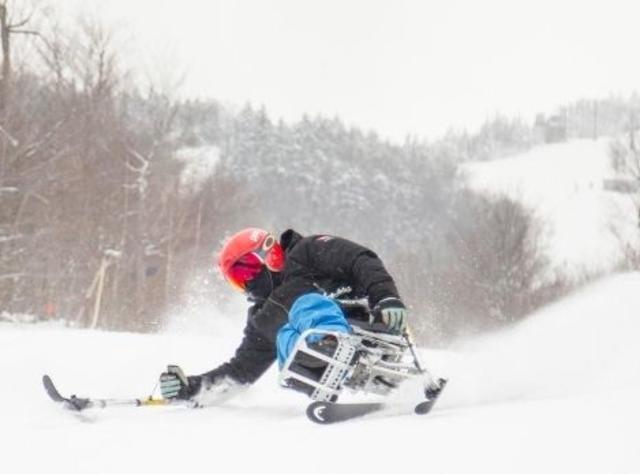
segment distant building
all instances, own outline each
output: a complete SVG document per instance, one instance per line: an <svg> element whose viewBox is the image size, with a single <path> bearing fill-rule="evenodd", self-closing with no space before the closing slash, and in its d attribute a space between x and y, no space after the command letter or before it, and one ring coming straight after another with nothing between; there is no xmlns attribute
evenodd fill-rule
<svg viewBox="0 0 640 474"><path fill-rule="evenodd" d="M565 142L567 139L567 123L566 116L557 114L549 117L546 122L545 133L545 143L552 143Z"/></svg>
<svg viewBox="0 0 640 474"><path fill-rule="evenodd" d="M536 142L553 143L565 142L567 139L567 122L565 114L555 114L547 118L542 114L538 114L536 118L534 126L536 138Z"/></svg>

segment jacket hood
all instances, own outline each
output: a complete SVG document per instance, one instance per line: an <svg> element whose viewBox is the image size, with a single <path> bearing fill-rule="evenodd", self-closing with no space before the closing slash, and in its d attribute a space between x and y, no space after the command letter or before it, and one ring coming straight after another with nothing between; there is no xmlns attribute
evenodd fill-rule
<svg viewBox="0 0 640 474"><path fill-rule="evenodd" d="M301 234L298 233L292 229L289 229L282 233L280 240L280 244L285 252L289 251L303 238Z"/></svg>

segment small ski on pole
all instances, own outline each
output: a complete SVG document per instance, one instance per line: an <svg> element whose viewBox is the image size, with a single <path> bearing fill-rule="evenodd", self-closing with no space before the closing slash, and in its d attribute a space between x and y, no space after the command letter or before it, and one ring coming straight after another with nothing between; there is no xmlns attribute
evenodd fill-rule
<svg viewBox="0 0 640 474"><path fill-rule="evenodd" d="M81 411L94 405L88 398L80 398L73 395L69 398L62 396L57 389L48 375L44 375L42 379L44 387L47 393L52 400L63 405L66 408L76 411Z"/></svg>
<svg viewBox="0 0 640 474"><path fill-rule="evenodd" d="M426 400L423 401L417 404L414 409L414 412L419 415L425 415L429 413L437 401L442 391L445 387L449 379L439 378L437 381L437 386L425 389L425 394Z"/></svg>
<svg viewBox="0 0 640 474"><path fill-rule="evenodd" d="M415 366L419 373L423 376L425 400L417 404L414 410L416 414L423 415L429 413L437 401L442 391L446 386L448 379L438 377L437 379L427 370L421 362L415 347L412 335L408 327L407 327L403 334L403 336L410 350Z"/></svg>
<svg viewBox="0 0 640 474"><path fill-rule="evenodd" d="M72 395L69 397L62 396L48 375L43 375L42 380L45 391L52 400L73 411L81 411L91 408L104 408L116 406L154 406L179 405L194 406L193 402L178 400L170 400L166 399L149 397L145 398L123 399L103 399L83 398Z"/></svg>

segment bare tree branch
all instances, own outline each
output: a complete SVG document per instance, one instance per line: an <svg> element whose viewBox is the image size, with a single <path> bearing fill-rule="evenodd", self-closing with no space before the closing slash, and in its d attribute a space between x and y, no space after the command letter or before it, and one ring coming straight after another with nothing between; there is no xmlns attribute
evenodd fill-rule
<svg viewBox="0 0 640 474"><path fill-rule="evenodd" d="M20 28L30 22L35 13L35 9L33 9L23 20L16 22L18 23L9 24L8 27L10 31L12 31L18 28Z"/></svg>
<svg viewBox="0 0 640 474"><path fill-rule="evenodd" d="M2 133L9 141L12 146L15 147L19 146L19 141L15 138L0 125L0 133Z"/></svg>

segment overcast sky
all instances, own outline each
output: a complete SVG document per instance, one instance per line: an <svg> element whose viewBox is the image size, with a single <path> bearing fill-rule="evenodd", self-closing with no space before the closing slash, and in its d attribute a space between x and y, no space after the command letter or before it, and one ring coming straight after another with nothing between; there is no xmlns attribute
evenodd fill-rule
<svg viewBox="0 0 640 474"><path fill-rule="evenodd" d="M298 119L303 113L339 116L348 123L374 129L382 135L400 140L408 133L433 139L451 127L473 129L496 111L531 119L536 112L548 112L558 105L577 98L594 98L616 93L627 94L640 87L640 2L636 0L579 1L545 0L526 1L510 0L316 0L57 0L72 12L96 4L100 15L133 37L151 74L186 72L182 93L241 104L265 105L272 118Z"/></svg>

